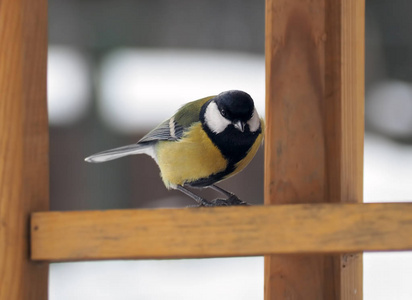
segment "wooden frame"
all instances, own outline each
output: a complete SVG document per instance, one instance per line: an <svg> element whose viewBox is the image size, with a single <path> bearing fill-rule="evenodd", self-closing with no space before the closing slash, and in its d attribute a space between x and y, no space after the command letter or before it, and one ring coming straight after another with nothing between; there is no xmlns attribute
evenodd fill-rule
<svg viewBox="0 0 412 300"><path fill-rule="evenodd" d="M364 2L356 0L319 0L303 2L298 0L266 0L266 86L267 102L266 107L267 129L265 147L265 204L272 204L333 202L331 203L362 203L363 170L364 100ZM335 255L267 256L265 261L266 299L281 299L286 295L308 299L362 299L362 255L351 255L348 263L348 255Z"/></svg>
<svg viewBox="0 0 412 300"><path fill-rule="evenodd" d="M32 259L42 261L71 261L105 259L134 259L245 256L285 253L299 254L304 253L336 253L355 252L365 250L387 250L389 244L392 250L404 250L412 248L412 203L394 204L352 204L312 204L219 208L157 209L65 212L41 212L33 214L32 223Z"/></svg>
<svg viewBox="0 0 412 300"><path fill-rule="evenodd" d="M29 259L29 219L31 212L48 210L49 204L48 128L46 95L47 51L47 1L43 0L3 0L0 4L0 133L0 280L0 299L47 299L48 264L36 262Z"/></svg>
<svg viewBox="0 0 412 300"><path fill-rule="evenodd" d="M364 2L353 0L317 0L304 2L296 0L266 0L266 25L267 117L265 171L265 203L272 206L199 209L63 212L48 212L48 141L46 95L47 1L3 0L0 6L0 45L0 69L1 111L0 179L0 299L47 299L47 262L123 258L152 258L266 255L265 270L265 299L362 299L362 250L412 250L412 204L362 204L362 180L363 148ZM31 240L28 239L29 215L31 215Z"/></svg>

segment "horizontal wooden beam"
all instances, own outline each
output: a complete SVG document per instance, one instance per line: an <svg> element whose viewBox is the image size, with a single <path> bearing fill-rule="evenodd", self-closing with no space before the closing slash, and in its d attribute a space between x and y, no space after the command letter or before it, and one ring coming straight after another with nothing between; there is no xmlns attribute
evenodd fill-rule
<svg viewBox="0 0 412 300"><path fill-rule="evenodd" d="M135 210L89 211L73 212L49 212L33 213L31 222L32 260L65 261L108 259L186 258L202 257L247 256L281 253L332 253L383 250L403 250L412 249L412 203L390 204L306 204L250 207Z"/></svg>

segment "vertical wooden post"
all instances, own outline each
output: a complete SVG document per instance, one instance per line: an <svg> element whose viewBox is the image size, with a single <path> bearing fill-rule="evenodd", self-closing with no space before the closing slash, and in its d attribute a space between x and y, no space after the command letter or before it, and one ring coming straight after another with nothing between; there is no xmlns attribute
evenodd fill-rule
<svg viewBox="0 0 412 300"><path fill-rule="evenodd" d="M363 168L363 144L364 128L363 121L364 99L364 0L315 0L311 1L289 0L266 0L266 115L267 125L265 145L265 204L333 202L362 202ZM315 255L274 255L265 257L265 299L362 299L362 254Z"/></svg>
<svg viewBox="0 0 412 300"><path fill-rule="evenodd" d="M1 0L0 5L0 142L0 300L47 299L48 265L43 263L29 261L29 217L31 212L47 210L49 205L48 164L48 131L46 95L47 49L47 0Z"/></svg>

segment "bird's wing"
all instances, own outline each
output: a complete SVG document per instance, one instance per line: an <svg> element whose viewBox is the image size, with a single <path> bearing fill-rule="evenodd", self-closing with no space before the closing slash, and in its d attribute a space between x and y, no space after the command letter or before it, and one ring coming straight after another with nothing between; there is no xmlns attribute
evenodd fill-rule
<svg viewBox="0 0 412 300"><path fill-rule="evenodd" d="M138 144L142 144L147 143L167 140L171 141L180 139L183 136L184 128L183 126L179 125L175 122L174 117L172 117L162 123L143 137L141 140L139 140Z"/></svg>
<svg viewBox="0 0 412 300"><path fill-rule="evenodd" d="M163 122L158 126L147 134L135 144L125 146L104 151L90 156L85 159L88 162L98 163L107 161L130 155L145 153L153 157L155 157L153 146L157 141L176 141L182 138L187 130L195 123L200 121L199 115L203 104L213 97L208 97L188 103L178 110L176 114L169 119Z"/></svg>
<svg viewBox="0 0 412 300"><path fill-rule="evenodd" d="M142 138L137 144L142 144L166 140L171 141L175 141L181 139L186 131L195 123L200 121L200 112L203 105L214 96L211 96L187 103L177 111L175 115L170 118L162 123Z"/></svg>

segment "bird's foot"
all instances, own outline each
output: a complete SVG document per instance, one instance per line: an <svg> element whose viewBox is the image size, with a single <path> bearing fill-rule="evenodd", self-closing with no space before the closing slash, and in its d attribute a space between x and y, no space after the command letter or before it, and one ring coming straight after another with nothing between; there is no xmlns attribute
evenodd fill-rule
<svg viewBox="0 0 412 300"><path fill-rule="evenodd" d="M238 205L246 206L250 206L250 204L241 200L235 195L231 195L229 198L225 199L220 199L220 198L209 201L205 200L200 203L199 207L208 207L227 206L240 206Z"/></svg>

